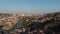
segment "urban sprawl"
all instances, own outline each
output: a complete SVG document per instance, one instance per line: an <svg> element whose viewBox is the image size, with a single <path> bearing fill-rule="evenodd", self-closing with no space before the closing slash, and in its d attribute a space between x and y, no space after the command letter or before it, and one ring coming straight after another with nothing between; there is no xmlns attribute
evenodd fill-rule
<svg viewBox="0 0 60 34"><path fill-rule="evenodd" d="M53 12L55 13L50 13L41 15L37 15L27 14L20 14L22 15L18 14L6 14L0 13L0 34L60 34L60 12Z"/></svg>

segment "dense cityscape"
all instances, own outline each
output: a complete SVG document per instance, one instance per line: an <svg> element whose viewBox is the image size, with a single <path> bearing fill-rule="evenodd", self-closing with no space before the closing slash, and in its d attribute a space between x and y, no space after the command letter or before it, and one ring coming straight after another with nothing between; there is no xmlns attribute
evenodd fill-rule
<svg viewBox="0 0 60 34"><path fill-rule="evenodd" d="M31 14L27 15L23 14L24 15L14 14L5 14L1 13L0 16L0 33L3 34L60 34L60 12L53 12L55 13L50 13L42 15L29 15Z"/></svg>
<svg viewBox="0 0 60 34"><path fill-rule="evenodd" d="M0 0L0 34L60 34L60 0Z"/></svg>

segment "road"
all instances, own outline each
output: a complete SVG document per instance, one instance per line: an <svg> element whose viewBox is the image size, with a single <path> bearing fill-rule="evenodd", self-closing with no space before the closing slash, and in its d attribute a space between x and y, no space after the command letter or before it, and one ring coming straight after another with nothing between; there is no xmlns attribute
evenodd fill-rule
<svg viewBox="0 0 60 34"><path fill-rule="evenodd" d="M12 28L15 29L19 28L23 21L24 20L19 20L15 26Z"/></svg>
<svg viewBox="0 0 60 34"><path fill-rule="evenodd" d="M14 25L13 30L16 29L18 29L22 23L23 21L24 20L19 20L15 26ZM9 33L3 29L0 29L0 33L7 34L11 34Z"/></svg>

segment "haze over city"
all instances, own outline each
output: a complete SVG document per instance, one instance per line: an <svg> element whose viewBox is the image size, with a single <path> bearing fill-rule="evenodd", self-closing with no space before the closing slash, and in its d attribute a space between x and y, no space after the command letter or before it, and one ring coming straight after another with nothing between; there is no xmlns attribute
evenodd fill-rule
<svg viewBox="0 0 60 34"><path fill-rule="evenodd" d="M60 34L60 0L0 0L0 34Z"/></svg>
<svg viewBox="0 0 60 34"><path fill-rule="evenodd" d="M29 14L30 13L37 13L41 14L45 13L54 12L60 11L59 8L60 10L60 0L0 0L0 13L19 13L20 14L25 13Z"/></svg>

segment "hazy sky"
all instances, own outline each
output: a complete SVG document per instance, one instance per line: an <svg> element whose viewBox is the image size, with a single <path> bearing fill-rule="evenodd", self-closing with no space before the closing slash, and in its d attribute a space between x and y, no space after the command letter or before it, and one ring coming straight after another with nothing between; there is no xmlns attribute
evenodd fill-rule
<svg viewBox="0 0 60 34"><path fill-rule="evenodd" d="M44 13L49 12L60 11L60 0L0 0L0 12L7 13L5 12L10 13L8 12L13 13Z"/></svg>

